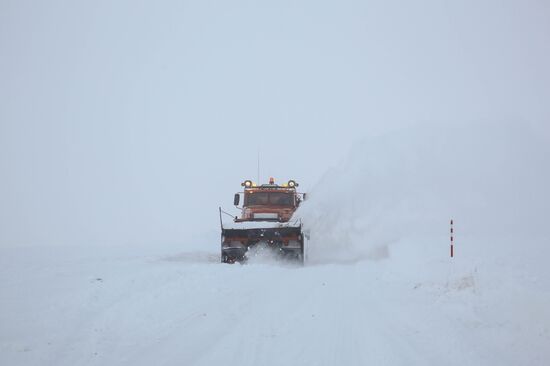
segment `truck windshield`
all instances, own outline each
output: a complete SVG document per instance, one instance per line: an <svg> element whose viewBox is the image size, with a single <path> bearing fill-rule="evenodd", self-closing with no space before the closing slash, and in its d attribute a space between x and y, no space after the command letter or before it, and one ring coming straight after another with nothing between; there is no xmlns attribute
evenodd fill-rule
<svg viewBox="0 0 550 366"><path fill-rule="evenodd" d="M245 194L245 199L244 206L265 205L288 206L294 206L294 196L292 193L274 192L256 192L254 193L249 193Z"/></svg>

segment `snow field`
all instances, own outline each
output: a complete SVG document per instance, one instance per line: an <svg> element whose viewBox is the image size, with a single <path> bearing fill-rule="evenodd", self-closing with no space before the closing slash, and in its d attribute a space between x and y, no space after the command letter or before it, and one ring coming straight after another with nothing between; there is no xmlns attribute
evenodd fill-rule
<svg viewBox="0 0 550 366"><path fill-rule="evenodd" d="M220 265L217 235L206 245L191 242L175 245L100 247L81 246L0 248L0 364L5 365L240 365L461 365L547 365L550 361L550 278L547 262L550 252L550 240L544 229L549 198L544 160L550 146L523 129L470 126L455 130L433 126L427 129L413 129L358 144L347 158L316 185L298 213L311 236L305 267L276 262L268 255L255 256L245 265ZM449 218L455 218L456 259L449 259ZM212 226L219 225L213 214Z"/></svg>

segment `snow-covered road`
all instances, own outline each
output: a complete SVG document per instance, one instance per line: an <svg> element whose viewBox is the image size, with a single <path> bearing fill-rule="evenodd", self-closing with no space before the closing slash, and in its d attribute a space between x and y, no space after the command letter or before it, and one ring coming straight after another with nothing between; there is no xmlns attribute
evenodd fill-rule
<svg viewBox="0 0 550 366"><path fill-rule="evenodd" d="M278 263L252 263L245 265L226 265L218 263L217 253L201 251L177 252L123 248L77 248L3 249L1 257L0 364L5 365L302 365L358 365L373 364L396 365L545 365L550 359L550 326L547 281L530 277L529 271L509 269L510 277L501 282L491 265L480 267L475 262L458 259L452 263L445 257L413 262L404 244L393 248L388 259L344 264L309 265L302 267Z"/></svg>

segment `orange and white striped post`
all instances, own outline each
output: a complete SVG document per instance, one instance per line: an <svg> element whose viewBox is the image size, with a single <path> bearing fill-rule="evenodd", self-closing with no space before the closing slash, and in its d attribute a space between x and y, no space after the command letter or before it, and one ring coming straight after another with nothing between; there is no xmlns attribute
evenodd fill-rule
<svg viewBox="0 0 550 366"><path fill-rule="evenodd" d="M454 256L454 237L453 239L454 233L453 225L453 221L451 218L450 223L450 257L453 258Z"/></svg>

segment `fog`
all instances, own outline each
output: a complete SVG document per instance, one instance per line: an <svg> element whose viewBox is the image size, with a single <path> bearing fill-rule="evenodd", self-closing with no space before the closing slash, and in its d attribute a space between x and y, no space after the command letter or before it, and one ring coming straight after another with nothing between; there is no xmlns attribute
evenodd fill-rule
<svg viewBox="0 0 550 366"><path fill-rule="evenodd" d="M425 213L445 222L455 207L464 217L478 206L465 204L461 199L496 201L501 197L510 197L506 204L516 216L505 221L523 225L539 221L542 205L549 200L542 183L549 180L547 147L550 143L550 6L544 1L469 1L453 3L434 1L251 2L195 1L121 2L97 1L1 1L0 6L0 246L147 244L218 245L218 205L231 209L232 195L246 178L256 179L258 150L263 181L272 175L277 181L295 179L314 197L349 198L347 186L368 183L363 177L379 177L378 184L415 176L410 170L419 164L381 164L403 160L425 145L421 158L444 163L447 141L457 157L454 162L461 175L451 185L462 194ZM471 152L499 152L496 167ZM359 178L343 177L346 185L326 184L352 172L365 172ZM496 187L503 171L517 183ZM419 203L421 190L411 187L407 197ZM406 182L431 186L424 169L421 179ZM436 197L444 197L446 191L438 184ZM395 189L410 187L402 181ZM390 204L383 213L392 215Z"/></svg>

